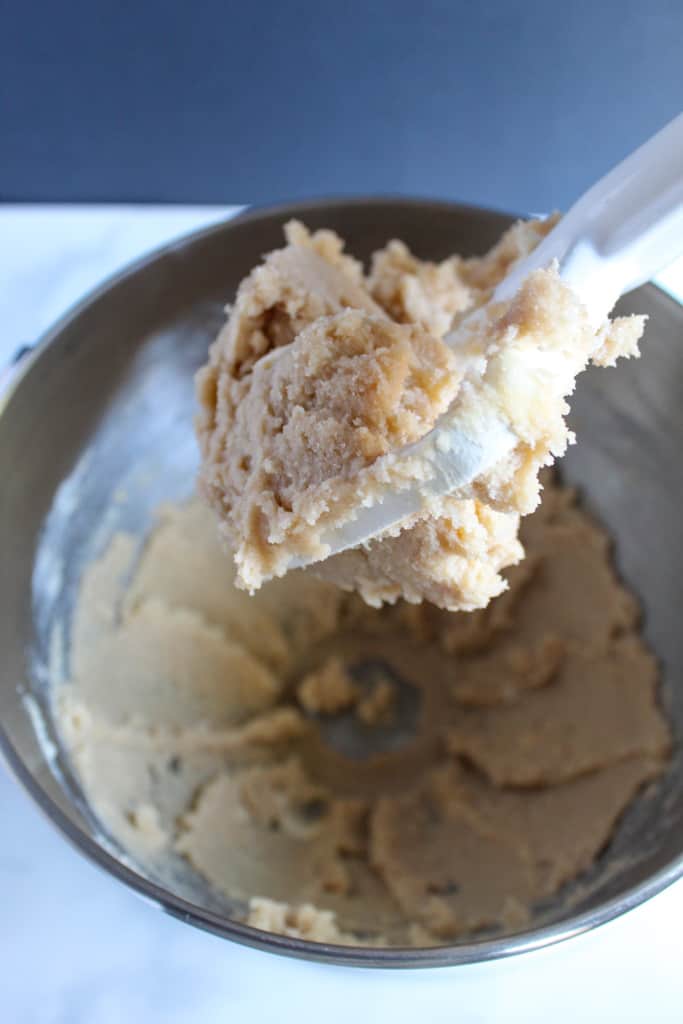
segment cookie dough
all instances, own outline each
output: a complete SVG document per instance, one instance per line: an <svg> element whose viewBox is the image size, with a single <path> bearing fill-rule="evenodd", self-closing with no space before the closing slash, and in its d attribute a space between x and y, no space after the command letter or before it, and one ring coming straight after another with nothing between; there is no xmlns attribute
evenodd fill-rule
<svg viewBox="0 0 683 1024"><path fill-rule="evenodd" d="M509 588L499 600L473 614L451 614L427 604L370 608L357 596L302 571L268 583L251 598L230 584L231 560L219 544L211 512L198 500L160 510L158 524L141 548L132 537L118 536L85 573L73 624L70 680L55 690L55 707L64 746L90 807L108 834L146 873L172 889L257 927L313 941L367 945L437 944L490 929L513 930L572 896L566 886L594 863L632 799L666 768L671 736L657 704L657 665L639 634L637 604L614 576L606 534L576 505L572 493L547 481L544 504L521 527L528 558L508 573Z"/></svg>
<svg viewBox="0 0 683 1024"><path fill-rule="evenodd" d="M588 364L611 365L618 356L636 355L643 318L607 321L596 333L585 311L552 267L532 273L512 301L492 307L484 305L513 262L531 251L557 219L515 225L485 257L466 261L457 256L437 265L418 260L397 240L374 256L368 279L331 231L310 234L298 223L286 227L287 246L272 253L242 282L227 321L196 381L201 411L196 425L203 459L199 486L218 516L222 537L234 553L237 584L253 592L267 579L283 575L297 557L315 560L322 576L376 606L402 598L417 603L424 599L450 611L483 608L506 587L502 571L524 556L518 539L519 517L535 510L539 500L538 470L563 453L572 438L564 420L576 377ZM353 519L358 507L374 503L387 485L396 491L425 483L433 471L425 457L398 455L405 447L425 436L443 417L476 424L488 416L507 423L517 440L512 452L468 485L444 499L426 499L422 511L368 544L330 557L325 532ZM479 309L481 315L463 320L463 314Z"/></svg>

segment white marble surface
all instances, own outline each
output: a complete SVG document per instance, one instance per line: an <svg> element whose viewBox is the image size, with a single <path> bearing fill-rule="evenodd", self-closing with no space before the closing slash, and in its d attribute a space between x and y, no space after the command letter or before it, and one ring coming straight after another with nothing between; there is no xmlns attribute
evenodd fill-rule
<svg viewBox="0 0 683 1024"><path fill-rule="evenodd" d="M681 1022L683 1011L680 923L683 919L683 883L677 884L642 907L596 931L547 950L488 965L424 972L390 972L347 970L287 960L232 945L166 917L84 860L49 824L0 765L0 1021L7 1024L163 1024L310 1020L319 1012L326 1024L352 1020L479 1024L504 1020L534 1024L590 1022ZM127 261L177 235L225 216L230 211L216 208L100 208L0 207L0 366L18 346L30 342L84 292ZM663 278L669 289L683 293L683 264Z"/></svg>

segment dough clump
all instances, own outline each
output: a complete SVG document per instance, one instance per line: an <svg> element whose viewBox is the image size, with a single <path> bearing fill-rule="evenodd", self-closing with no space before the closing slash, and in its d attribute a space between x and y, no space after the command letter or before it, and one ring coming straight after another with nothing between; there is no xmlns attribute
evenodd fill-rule
<svg viewBox="0 0 683 1024"><path fill-rule="evenodd" d="M564 421L576 377L588 364L611 365L618 356L636 355L643 318L617 319L594 331L583 308L552 267L532 273L512 301L483 309L493 290L515 261L527 255L556 222L556 218L514 225L486 256L470 259L454 256L438 264L419 260L397 239L374 255L368 277L332 231L309 232L298 222L286 225L287 246L271 253L241 283L227 321L196 380L200 407L197 426L202 458L199 488L217 514L222 537L235 558L237 585L253 592L267 580L284 574L298 558L313 559L321 576L346 590L357 590L368 604L427 601L451 611L483 608L507 586L502 571L522 559L518 520L538 506L540 469L563 454L572 437ZM325 533L352 520L360 507L374 503L385 488L425 487L433 470L427 457L397 458L401 449L423 438L444 416L462 423L482 423L482 417L502 418L517 439L513 449L474 481L444 499L424 499L422 510L370 543L330 556ZM480 317L462 319L480 308Z"/></svg>

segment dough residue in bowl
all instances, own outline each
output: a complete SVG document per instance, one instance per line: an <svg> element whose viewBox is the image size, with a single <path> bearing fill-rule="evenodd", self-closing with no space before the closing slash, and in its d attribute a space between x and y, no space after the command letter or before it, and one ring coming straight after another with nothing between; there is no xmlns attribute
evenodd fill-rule
<svg viewBox="0 0 683 1024"><path fill-rule="evenodd" d="M199 501L165 507L140 553L133 538L119 534L84 574L72 628L70 680L54 694L61 736L88 802L107 831L150 874L182 893L200 880L211 897L254 926L318 941L372 945L435 944L494 929L522 929L547 900L566 898L563 886L586 871L605 848L628 803L666 767L671 736L657 704L657 665L639 633L637 604L613 573L607 535L577 505L571 492L548 482L542 507L521 526L527 559L508 571L509 589L485 610L455 615L426 604L370 608L357 596L300 570L267 584L251 598L231 584L231 561L218 542L212 515Z"/></svg>

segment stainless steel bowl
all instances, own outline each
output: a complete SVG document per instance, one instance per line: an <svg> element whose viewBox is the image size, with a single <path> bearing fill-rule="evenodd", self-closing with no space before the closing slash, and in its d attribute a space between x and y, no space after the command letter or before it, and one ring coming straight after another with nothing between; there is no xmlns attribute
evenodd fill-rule
<svg viewBox="0 0 683 1024"><path fill-rule="evenodd" d="M650 314L642 361L582 377L573 405L572 422L582 442L564 461L564 476L581 487L587 502L615 535L618 568L643 602L647 637L663 663L663 700L674 726L677 743L672 769L653 795L629 809L613 841L575 895L571 913L560 902L545 914L543 925L519 933L428 949L373 949L328 946L264 933L233 920L200 892L181 895L138 870L95 823L60 751L49 714L49 642L57 624L67 633L81 566L120 528L144 529L157 502L190 492L197 460L191 428L193 397L192 379L239 280L264 252L281 244L281 224L294 215L312 227L331 226L347 239L351 252L365 258L391 236L403 237L420 256L440 259L453 252L480 253L492 244L512 219L504 214L452 204L406 199L364 199L305 203L253 212L186 238L137 263L89 297L45 336L15 385L0 418L0 534L3 552L0 585L0 745L18 778L56 826L90 859L173 915L229 939L281 953L342 964L395 967L447 965L496 958L546 945L603 923L655 894L683 873L683 761L680 750L683 716L682 540L683 476L683 307L650 284L621 303L623 310ZM115 500L122 488L130 497L126 503ZM163 410L152 396L164 394Z"/></svg>

